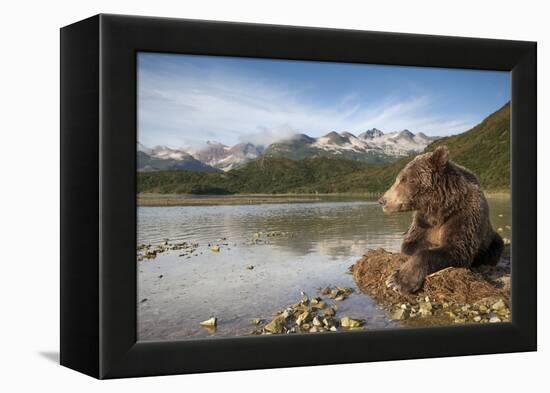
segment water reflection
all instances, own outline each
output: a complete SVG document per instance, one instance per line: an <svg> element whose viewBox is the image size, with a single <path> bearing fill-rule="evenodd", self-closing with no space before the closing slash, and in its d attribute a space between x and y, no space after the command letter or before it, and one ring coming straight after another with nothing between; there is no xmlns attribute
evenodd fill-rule
<svg viewBox="0 0 550 393"><path fill-rule="evenodd" d="M268 319L273 312L298 300L300 291L314 295L320 287L332 285L355 286L348 269L367 249L382 247L391 250L399 250L403 232L407 229L411 218L409 213L387 215L383 213L375 201L332 199L328 202L249 205L166 207L139 207L138 212L138 242L155 244L165 240L199 242L196 255L181 258L177 251L159 255L156 259L138 263L138 300L148 299L138 305L138 336L140 340L178 339L243 335L252 331L250 320L256 318ZM367 296L356 293L340 305L340 313L367 319L366 328L376 329L394 325L380 309ZM492 221L503 237L511 238L510 229L509 198L490 199ZM254 244L255 232L281 231L289 235L266 238L267 244ZM200 326L199 322L215 315L219 320L218 329L210 331ZM212 252L208 244L221 244L221 252Z"/></svg>

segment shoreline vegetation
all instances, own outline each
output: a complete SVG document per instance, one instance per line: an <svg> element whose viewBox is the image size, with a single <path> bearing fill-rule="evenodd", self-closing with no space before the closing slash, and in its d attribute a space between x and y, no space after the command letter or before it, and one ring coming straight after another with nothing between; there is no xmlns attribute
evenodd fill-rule
<svg viewBox="0 0 550 393"><path fill-rule="evenodd" d="M382 193L338 193L316 194L293 194L289 193L281 194L245 194L223 195L209 195L199 196L192 194L160 194L146 193L137 195L137 206L153 206L157 207L168 206L205 206L228 205L245 205L268 204L328 202L347 200L360 201L375 201L380 197ZM510 190L486 191L485 195L490 198L510 198Z"/></svg>

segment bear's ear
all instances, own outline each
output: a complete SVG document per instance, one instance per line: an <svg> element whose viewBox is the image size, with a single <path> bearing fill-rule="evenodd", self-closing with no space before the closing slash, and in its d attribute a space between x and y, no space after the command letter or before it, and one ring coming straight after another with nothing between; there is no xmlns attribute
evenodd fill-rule
<svg viewBox="0 0 550 393"><path fill-rule="evenodd" d="M448 162L449 160L449 152L447 147L445 146L438 146L440 147L436 148L432 154L431 159L432 165L436 168L441 168L445 166Z"/></svg>

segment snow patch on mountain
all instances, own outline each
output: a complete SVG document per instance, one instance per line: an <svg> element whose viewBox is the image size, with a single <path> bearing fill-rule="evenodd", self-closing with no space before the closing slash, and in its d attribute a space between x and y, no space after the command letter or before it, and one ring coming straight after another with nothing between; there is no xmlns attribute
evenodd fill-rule
<svg viewBox="0 0 550 393"><path fill-rule="evenodd" d="M385 134L380 130L373 128L362 133L357 136L349 132L344 132L340 133L332 132L316 139L312 144L313 147L337 153L347 151L351 151L359 153L376 152L381 152L387 155L394 156L407 156L413 154L422 152L426 146L436 139L436 137L428 137L422 133L414 134L408 130Z"/></svg>
<svg viewBox="0 0 550 393"><path fill-rule="evenodd" d="M263 152L263 147L254 145L249 143L242 143L231 147L215 141L208 141L204 146L177 149L164 146L158 146L151 148L147 147L138 142L138 150L146 154L151 157L164 160L169 160L182 161L191 158L195 159L209 166L226 171L236 168L249 161L258 158Z"/></svg>

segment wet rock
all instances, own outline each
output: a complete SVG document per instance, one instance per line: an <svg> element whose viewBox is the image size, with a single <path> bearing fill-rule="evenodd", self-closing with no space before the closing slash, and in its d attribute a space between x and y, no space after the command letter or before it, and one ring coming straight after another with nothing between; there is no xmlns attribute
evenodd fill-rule
<svg viewBox="0 0 550 393"><path fill-rule="evenodd" d="M213 327L217 326L217 318L215 317L211 317L210 319L200 322L201 327L202 326L209 327Z"/></svg>
<svg viewBox="0 0 550 393"><path fill-rule="evenodd" d="M254 318L256 319L252 319L251 322L254 325L258 325L263 322L263 320L258 318Z"/></svg>
<svg viewBox="0 0 550 393"><path fill-rule="evenodd" d="M288 307L280 314L283 319L287 320L291 318L294 318L295 311L292 307Z"/></svg>
<svg viewBox="0 0 550 393"><path fill-rule="evenodd" d="M482 318L480 316L476 316L472 319L476 322L480 322Z"/></svg>
<svg viewBox="0 0 550 393"><path fill-rule="evenodd" d="M326 317L333 317L336 313L335 309L332 307L327 307L327 308L323 310L323 315Z"/></svg>
<svg viewBox="0 0 550 393"><path fill-rule="evenodd" d="M148 299L147 298L143 298L140 302L141 303L143 303L147 301Z"/></svg>
<svg viewBox="0 0 550 393"><path fill-rule="evenodd" d="M501 319L499 317L495 316L494 316L489 319L489 323L497 323L501 322Z"/></svg>
<svg viewBox="0 0 550 393"><path fill-rule="evenodd" d="M324 287L326 288L322 288L320 291L321 294L326 296L330 294L331 292L331 288L329 287Z"/></svg>
<svg viewBox="0 0 550 393"><path fill-rule="evenodd" d="M282 333L285 325L284 324L285 319L281 317L283 316L280 316L276 317L264 327L264 331L265 330L271 333Z"/></svg>
<svg viewBox="0 0 550 393"><path fill-rule="evenodd" d="M346 295L348 295L354 292L354 289L349 287L336 287L340 292Z"/></svg>
<svg viewBox="0 0 550 393"><path fill-rule="evenodd" d="M215 252L219 252L220 251L220 247L219 245L215 245L210 247L211 251Z"/></svg>
<svg viewBox="0 0 550 393"><path fill-rule="evenodd" d="M254 268L254 266L252 265L248 265L246 268L246 269L251 270L255 269Z"/></svg>
<svg viewBox="0 0 550 393"><path fill-rule="evenodd" d="M332 288L328 296L333 299L340 295L340 291L338 289L334 288L333 290Z"/></svg>
<svg viewBox="0 0 550 393"><path fill-rule="evenodd" d="M329 328L337 325L336 320L332 317L324 317L322 321L323 325L328 328Z"/></svg>
<svg viewBox="0 0 550 393"><path fill-rule="evenodd" d="M323 325L323 323L319 319L318 317L314 317L312 321L312 324L317 327L319 327Z"/></svg>
<svg viewBox="0 0 550 393"><path fill-rule="evenodd" d="M362 326L364 322L360 320L349 318L351 317L345 316L340 319L340 325L345 328L357 328Z"/></svg>
<svg viewBox="0 0 550 393"><path fill-rule="evenodd" d="M299 326L307 322L309 322L310 319L311 321L311 313L308 311L306 311L301 314L300 314L296 320L296 324Z"/></svg>
<svg viewBox="0 0 550 393"><path fill-rule="evenodd" d="M409 314L408 310L399 307L392 313L391 318L391 319L396 320L403 320L408 318Z"/></svg>
<svg viewBox="0 0 550 393"><path fill-rule="evenodd" d="M324 301L320 301L315 304L313 304L311 305L312 309L320 310L325 308L327 306L325 302Z"/></svg>
<svg viewBox="0 0 550 393"><path fill-rule="evenodd" d="M317 304L323 300L319 297L315 297L311 299L311 304L315 305L316 304Z"/></svg>

